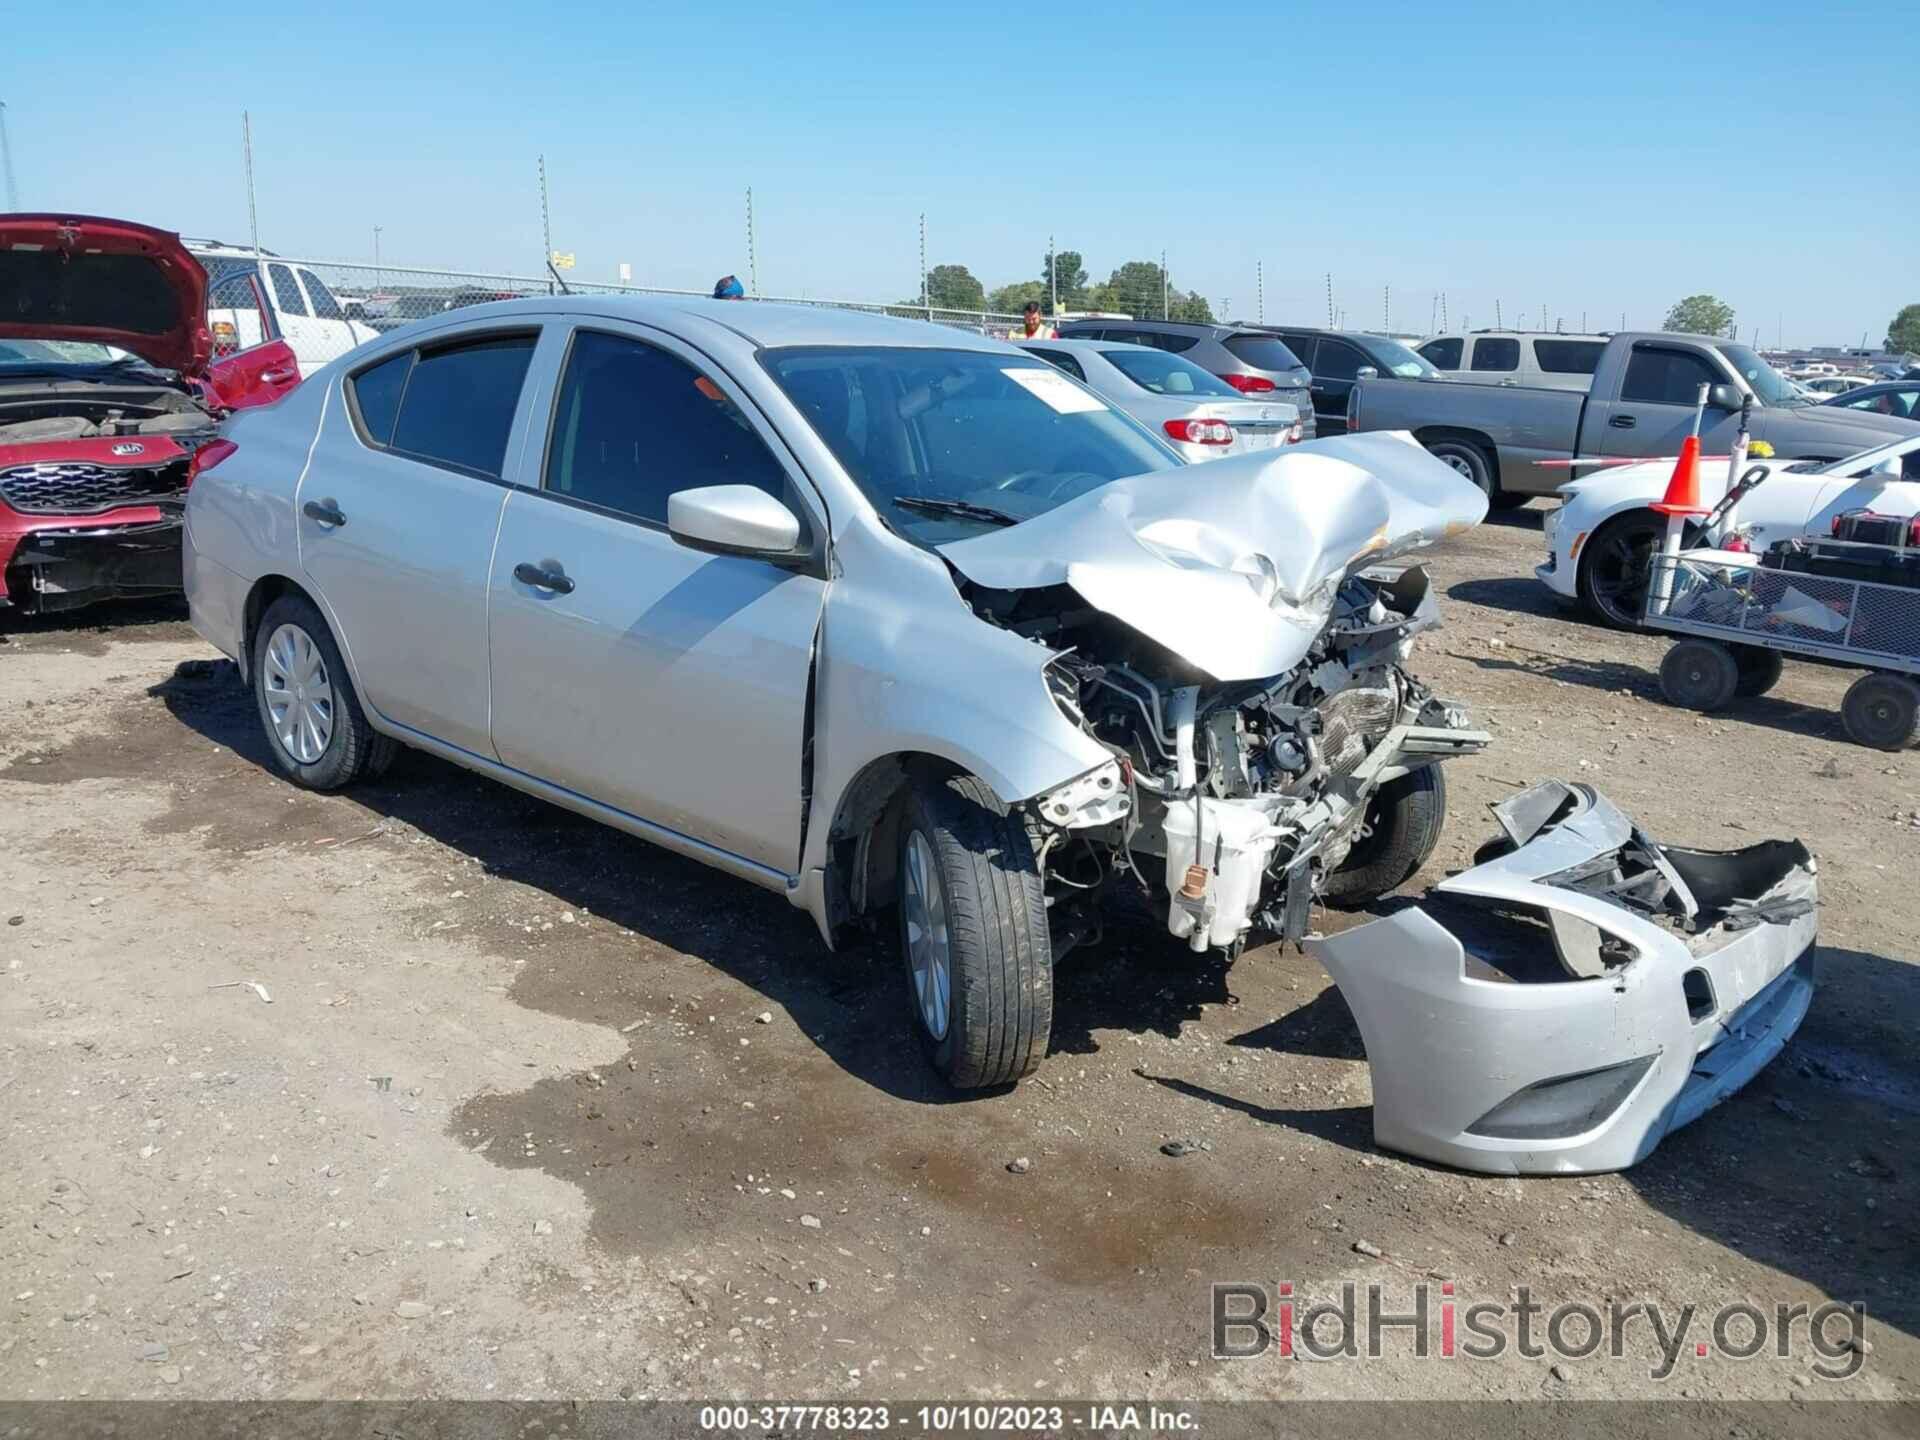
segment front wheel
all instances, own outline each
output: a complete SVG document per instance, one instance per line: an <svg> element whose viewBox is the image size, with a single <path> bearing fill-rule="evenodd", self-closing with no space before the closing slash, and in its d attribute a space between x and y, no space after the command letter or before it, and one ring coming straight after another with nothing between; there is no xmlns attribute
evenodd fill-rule
<svg viewBox="0 0 1920 1440"><path fill-rule="evenodd" d="M1642 628L1654 557L1665 535L1665 521L1651 511L1639 510L1617 516L1600 526L1586 541L1578 561L1576 588L1580 604L1596 619L1610 628L1632 631Z"/></svg>
<svg viewBox="0 0 1920 1440"><path fill-rule="evenodd" d="M1359 908L1385 895L1409 880L1432 855L1441 836L1448 808L1444 775L1439 764L1429 764L1379 787L1369 799L1365 834L1352 846L1343 862L1324 881L1321 894L1328 904L1343 908Z"/></svg>
<svg viewBox="0 0 1920 1440"><path fill-rule="evenodd" d="M908 998L917 1030L936 1068L956 1089L1008 1085L1038 1067L1050 1041L1053 992L1051 944L1041 878L1025 822L976 777L957 775L918 782L909 793L900 836L898 883L902 959Z"/></svg>

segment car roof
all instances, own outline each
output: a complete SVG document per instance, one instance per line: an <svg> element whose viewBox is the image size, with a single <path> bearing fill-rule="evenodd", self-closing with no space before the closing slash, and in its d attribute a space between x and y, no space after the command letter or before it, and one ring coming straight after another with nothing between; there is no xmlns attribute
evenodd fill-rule
<svg viewBox="0 0 1920 1440"><path fill-rule="evenodd" d="M1065 321L1064 325L1122 329L1130 327L1185 333L1196 332L1209 333L1222 330L1229 331L1244 327L1216 322L1193 322L1158 319L1132 319L1091 318Z"/></svg>
<svg viewBox="0 0 1920 1440"><path fill-rule="evenodd" d="M799 346L864 346L969 350L1005 353L1008 342L925 321L822 306L758 301L723 301L697 297L576 294L492 302L447 313L461 329L469 322L492 322L530 314L599 316L667 326L692 318L723 327L756 346L769 348Z"/></svg>
<svg viewBox="0 0 1920 1440"><path fill-rule="evenodd" d="M1166 354L1171 353L1156 347L1136 343L1064 336L1052 339L1031 339L1022 338L1013 342L1018 348L1051 347L1074 351L1101 353L1117 350Z"/></svg>

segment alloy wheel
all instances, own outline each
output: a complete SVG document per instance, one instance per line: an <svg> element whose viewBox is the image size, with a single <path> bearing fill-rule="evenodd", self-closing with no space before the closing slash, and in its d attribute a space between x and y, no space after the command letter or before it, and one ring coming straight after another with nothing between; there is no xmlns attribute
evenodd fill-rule
<svg viewBox="0 0 1920 1440"><path fill-rule="evenodd" d="M945 1038L951 1010L952 963L945 897L931 844L919 830L911 831L905 849L903 901L908 968L922 1022L935 1041Z"/></svg>

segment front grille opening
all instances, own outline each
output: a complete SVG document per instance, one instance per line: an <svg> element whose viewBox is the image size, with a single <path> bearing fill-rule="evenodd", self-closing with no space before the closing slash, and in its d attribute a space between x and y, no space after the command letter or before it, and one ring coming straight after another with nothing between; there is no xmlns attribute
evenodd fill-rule
<svg viewBox="0 0 1920 1440"><path fill-rule="evenodd" d="M1683 978L1683 993L1691 1022L1696 1025L1712 1016L1717 1008L1710 978L1704 969L1695 968L1686 972Z"/></svg>
<svg viewBox="0 0 1920 1440"><path fill-rule="evenodd" d="M0 499L17 512L28 514L80 515L105 512L122 506L139 505L181 494L186 487L189 465L184 459L166 465L146 468L117 468L85 462L44 462L0 470Z"/></svg>
<svg viewBox="0 0 1920 1440"><path fill-rule="evenodd" d="M1604 1068L1552 1078L1521 1089L1469 1126L1468 1133L1491 1138L1548 1140L1569 1138L1591 1131L1609 1119L1632 1094L1658 1056L1649 1055Z"/></svg>

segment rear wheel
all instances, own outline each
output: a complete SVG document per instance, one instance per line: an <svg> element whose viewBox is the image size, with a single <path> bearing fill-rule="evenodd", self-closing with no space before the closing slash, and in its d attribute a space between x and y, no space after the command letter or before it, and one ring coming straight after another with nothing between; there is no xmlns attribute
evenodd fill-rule
<svg viewBox="0 0 1920 1440"><path fill-rule="evenodd" d="M1888 751L1902 750L1920 740L1920 686L1905 676L1882 673L1870 673L1857 679L1847 691L1842 704L1842 720L1847 733L1856 743Z"/></svg>
<svg viewBox="0 0 1920 1440"><path fill-rule="evenodd" d="M1614 517L1598 528L1587 540L1579 557L1576 588L1582 607L1603 624L1619 630L1638 630L1642 625L1654 557L1664 536L1666 522L1652 511L1640 510Z"/></svg>
<svg viewBox="0 0 1920 1440"><path fill-rule="evenodd" d="M375 732L367 721L335 639L316 606L303 595L287 594L270 604L255 630L252 668L257 708L276 765L297 784L316 790L333 790L385 771L398 747L394 741Z"/></svg>
<svg viewBox="0 0 1920 1440"><path fill-rule="evenodd" d="M1447 800L1444 773L1438 764L1428 764L1378 788L1369 800L1365 835L1354 844L1339 867L1325 878L1321 895L1330 904L1345 909L1366 905L1404 884L1420 869L1436 848L1446 821Z"/></svg>
<svg viewBox="0 0 1920 1440"><path fill-rule="evenodd" d="M1442 438L1428 442L1426 447L1432 454L1471 482L1489 497L1490 503L1496 503L1498 498L1493 463L1483 447L1473 441L1450 438Z"/></svg>
<svg viewBox="0 0 1920 1440"><path fill-rule="evenodd" d="M1674 705L1704 712L1719 710L1734 698L1740 681L1739 667L1731 648L1717 642L1690 638L1677 642L1663 659L1660 669L1660 683L1665 698Z"/></svg>
<svg viewBox="0 0 1920 1440"><path fill-rule="evenodd" d="M1050 1040L1053 988L1051 946L1041 879L1026 825L977 777L957 775L922 781L910 790L900 836L898 887L904 979L915 1024L937 1070L958 1089L1009 1084L1038 1067Z"/></svg>
<svg viewBox="0 0 1920 1440"><path fill-rule="evenodd" d="M1779 652L1756 646L1740 645L1733 647L1739 676L1735 692L1738 698L1751 698L1765 694L1777 683L1783 672L1783 659Z"/></svg>

